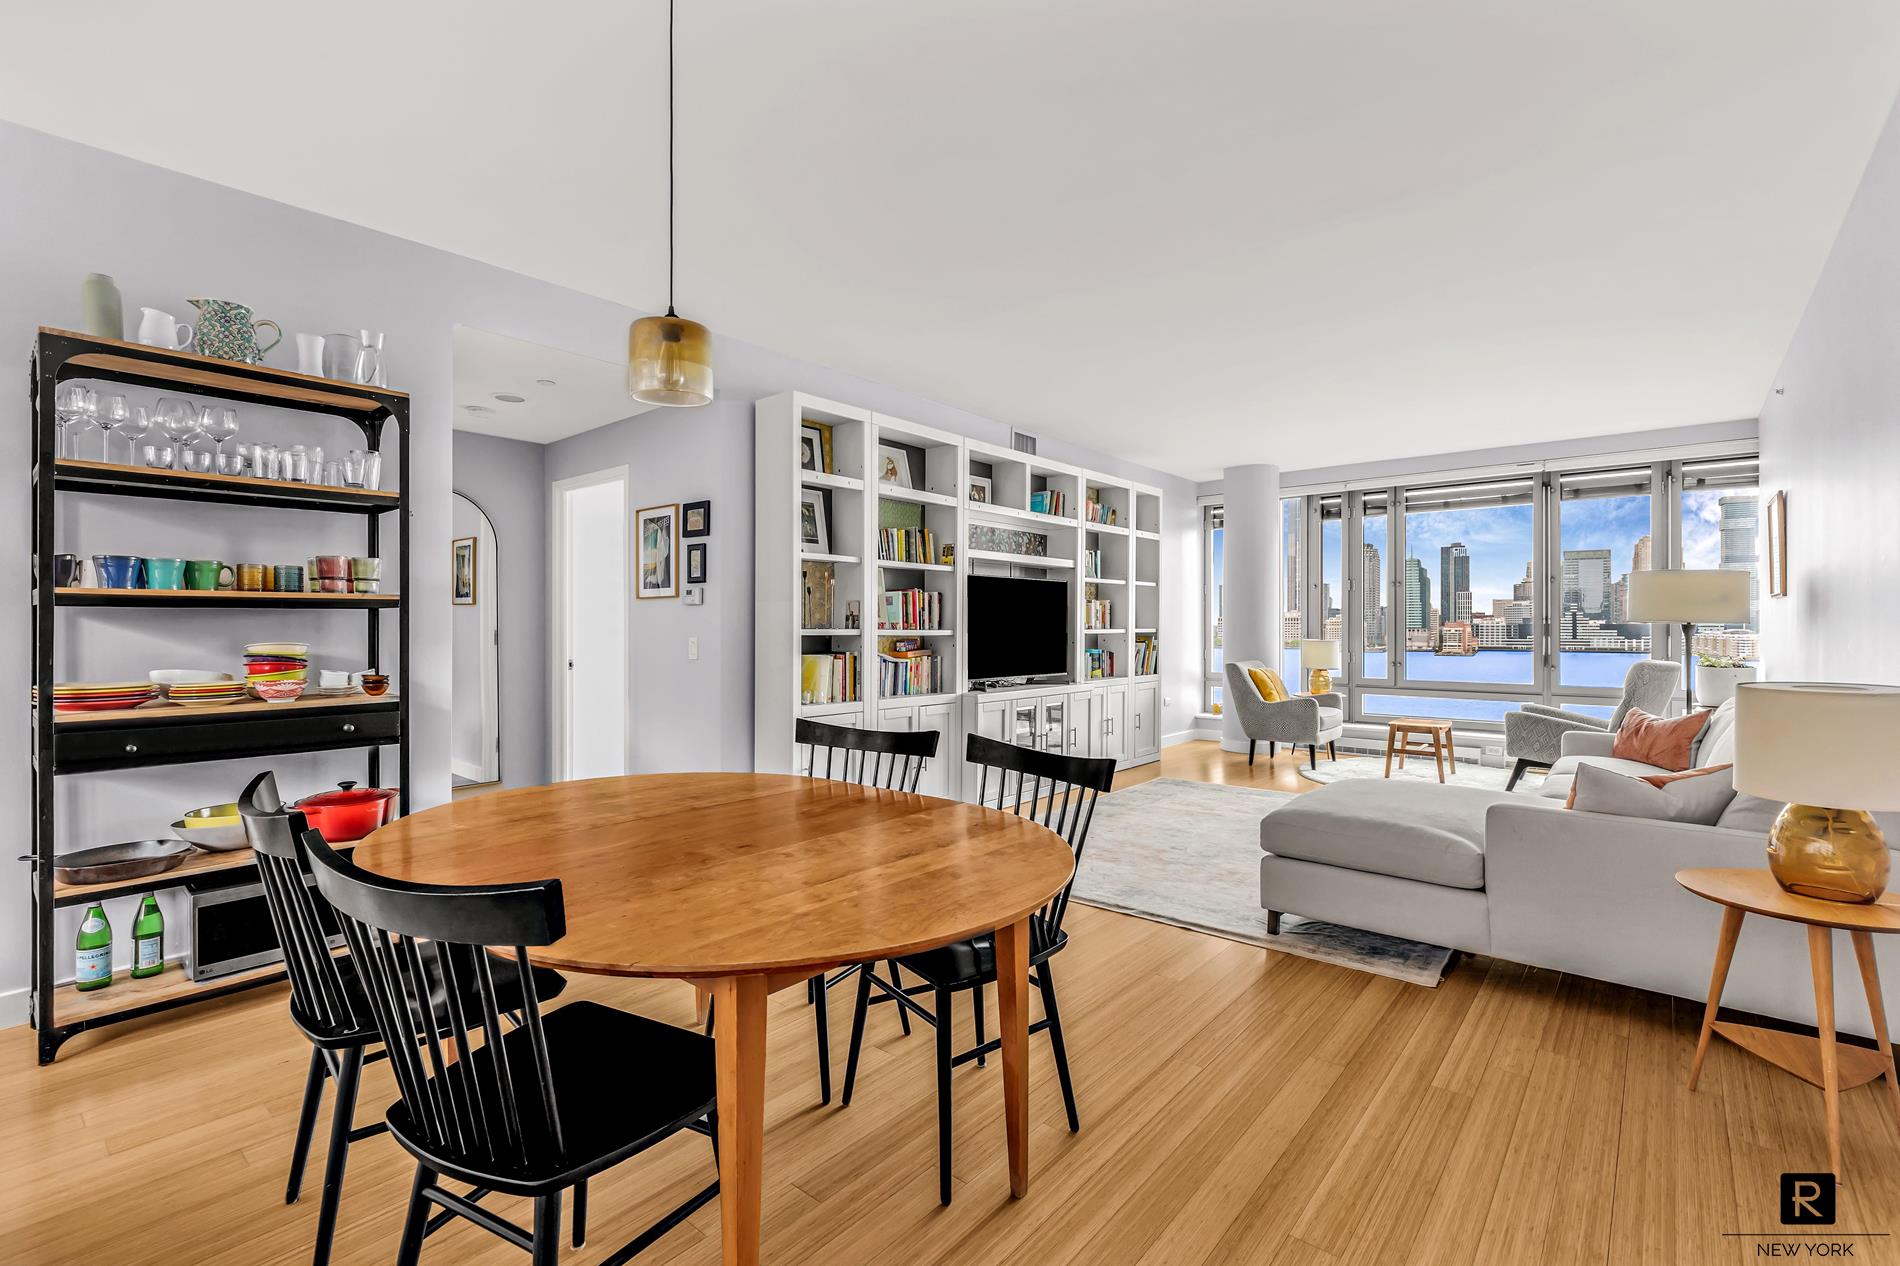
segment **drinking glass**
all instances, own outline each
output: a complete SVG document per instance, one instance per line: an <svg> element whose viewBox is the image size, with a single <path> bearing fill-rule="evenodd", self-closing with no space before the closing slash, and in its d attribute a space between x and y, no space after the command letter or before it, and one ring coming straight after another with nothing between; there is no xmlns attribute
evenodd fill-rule
<svg viewBox="0 0 1900 1266"><path fill-rule="evenodd" d="M350 449L344 458L342 485L352 488L364 488L365 454L363 450Z"/></svg>
<svg viewBox="0 0 1900 1266"><path fill-rule="evenodd" d="M311 465L309 452L303 444L293 446L283 454L283 465L280 477L290 482L307 483L311 479Z"/></svg>
<svg viewBox="0 0 1900 1266"><path fill-rule="evenodd" d="M130 417L118 425L117 429L125 435L128 445L128 453L127 460L129 464L138 465L141 446L154 427L154 422L150 408L142 405L134 407Z"/></svg>
<svg viewBox="0 0 1900 1266"><path fill-rule="evenodd" d="M361 486L366 490L380 490L380 477L382 458L379 450L369 450L364 457Z"/></svg>
<svg viewBox="0 0 1900 1266"><path fill-rule="evenodd" d="M247 456L242 452L234 451L230 453L220 453L216 456L215 469L221 475L234 476L244 474Z"/></svg>
<svg viewBox="0 0 1900 1266"><path fill-rule="evenodd" d="M68 382L60 387L55 397L55 418L57 430L57 457L79 458L79 442L77 428L82 428L91 418L94 392L77 382Z"/></svg>
<svg viewBox="0 0 1900 1266"><path fill-rule="evenodd" d="M208 473L212 466L214 457L211 452L190 446L179 449L177 456L177 468L196 473Z"/></svg>
<svg viewBox="0 0 1900 1266"><path fill-rule="evenodd" d="M260 443L252 447L252 463L254 477L274 480L281 477L282 469L281 454L276 444Z"/></svg>
<svg viewBox="0 0 1900 1266"><path fill-rule="evenodd" d="M214 443L217 453L222 456L225 443L237 434L239 427L236 409L229 406L216 406L206 405L199 419L199 428L206 438Z"/></svg>
<svg viewBox="0 0 1900 1266"><path fill-rule="evenodd" d="M95 398L94 416L102 432L101 460L109 463L113 461L111 451L111 440L113 432L128 425L134 416L124 394L114 394ZM127 462L135 460L129 448Z"/></svg>
<svg viewBox="0 0 1900 1266"><path fill-rule="evenodd" d="M157 402L157 420L165 435L176 444L183 444L199 432L199 411L191 400L177 397L164 397Z"/></svg>
<svg viewBox="0 0 1900 1266"><path fill-rule="evenodd" d="M146 443L141 446L142 464L147 467L157 469L172 469L175 457L175 448L169 441L159 440Z"/></svg>

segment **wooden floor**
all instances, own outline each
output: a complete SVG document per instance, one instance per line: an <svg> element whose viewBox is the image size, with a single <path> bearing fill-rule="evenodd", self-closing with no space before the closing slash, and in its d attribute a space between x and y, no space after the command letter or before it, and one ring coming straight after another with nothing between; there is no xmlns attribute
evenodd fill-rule
<svg viewBox="0 0 1900 1266"><path fill-rule="evenodd" d="M1008 1199L998 1065L956 1071L956 1202L936 1203L934 1084L929 1037L902 1038L889 1008L875 1012L853 1107L818 1108L811 1014L797 989L772 1000L765 1217L766 1262L846 1264L1125 1263L1667 1263L1756 1261L1755 1241L1723 1232L1775 1232L1777 1175L1825 1164L1819 1092L1718 1041L1696 1095L1683 1090L1698 1009L1671 999L1501 962L1466 958L1430 990L1124 916L1075 908L1072 947L1057 960L1084 1130L1069 1136L1045 1043L1032 1039L1032 1194ZM285 1207L281 1194L308 1048L287 1023L281 986L72 1040L52 1068L35 1068L27 1030L0 1032L0 1261L35 1264L123 1262L234 1266L307 1262L322 1161L319 1137L303 1202ZM595 1181L590 1244L562 1262L596 1262L711 1175L706 1141L688 1135ZM1842 1095L1848 1185L1841 1191L1839 1230L1900 1231L1900 1140L1872 1084ZM334 1261L350 1265L392 1261L412 1165L382 1136L353 1148ZM1290 757L1255 767L1197 742L1127 779L1167 776L1303 789ZM680 984L576 980L571 990L687 1024L692 1002ZM707 1207L639 1260L644 1263L718 1263L717 1206ZM427 1263L520 1263L521 1252L464 1223L429 1240ZM362 1122L394 1097L386 1064L366 1073ZM1890 1239L1856 1239L1853 1260L1900 1261ZM842 992L832 1013L839 1074L849 1022Z"/></svg>

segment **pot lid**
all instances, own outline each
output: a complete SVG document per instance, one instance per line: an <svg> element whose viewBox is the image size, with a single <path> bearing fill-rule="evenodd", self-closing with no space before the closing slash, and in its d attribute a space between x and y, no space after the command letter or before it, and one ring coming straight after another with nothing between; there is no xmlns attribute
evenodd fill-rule
<svg viewBox="0 0 1900 1266"><path fill-rule="evenodd" d="M293 808L311 808L338 807L373 803L393 798L398 794L395 789L358 787L354 782L340 783L337 790L318 793L296 802Z"/></svg>

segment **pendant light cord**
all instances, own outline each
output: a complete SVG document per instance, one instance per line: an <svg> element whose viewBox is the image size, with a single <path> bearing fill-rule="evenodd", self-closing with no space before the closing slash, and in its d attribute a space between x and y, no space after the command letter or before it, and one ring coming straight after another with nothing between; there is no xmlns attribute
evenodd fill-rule
<svg viewBox="0 0 1900 1266"><path fill-rule="evenodd" d="M675 127L674 44L675 0L668 0L669 19L668 26L668 270L668 317L677 316L674 304L675 202Z"/></svg>

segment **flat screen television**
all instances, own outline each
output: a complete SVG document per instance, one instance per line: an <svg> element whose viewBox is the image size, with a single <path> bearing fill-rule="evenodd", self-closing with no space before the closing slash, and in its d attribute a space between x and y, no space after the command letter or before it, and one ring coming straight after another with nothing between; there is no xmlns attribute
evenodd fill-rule
<svg viewBox="0 0 1900 1266"><path fill-rule="evenodd" d="M1069 635L1070 609L1068 585L1065 581L970 575L966 587L967 672L972 681L1011 678L1066 676L1071 672Z"/></svg>

